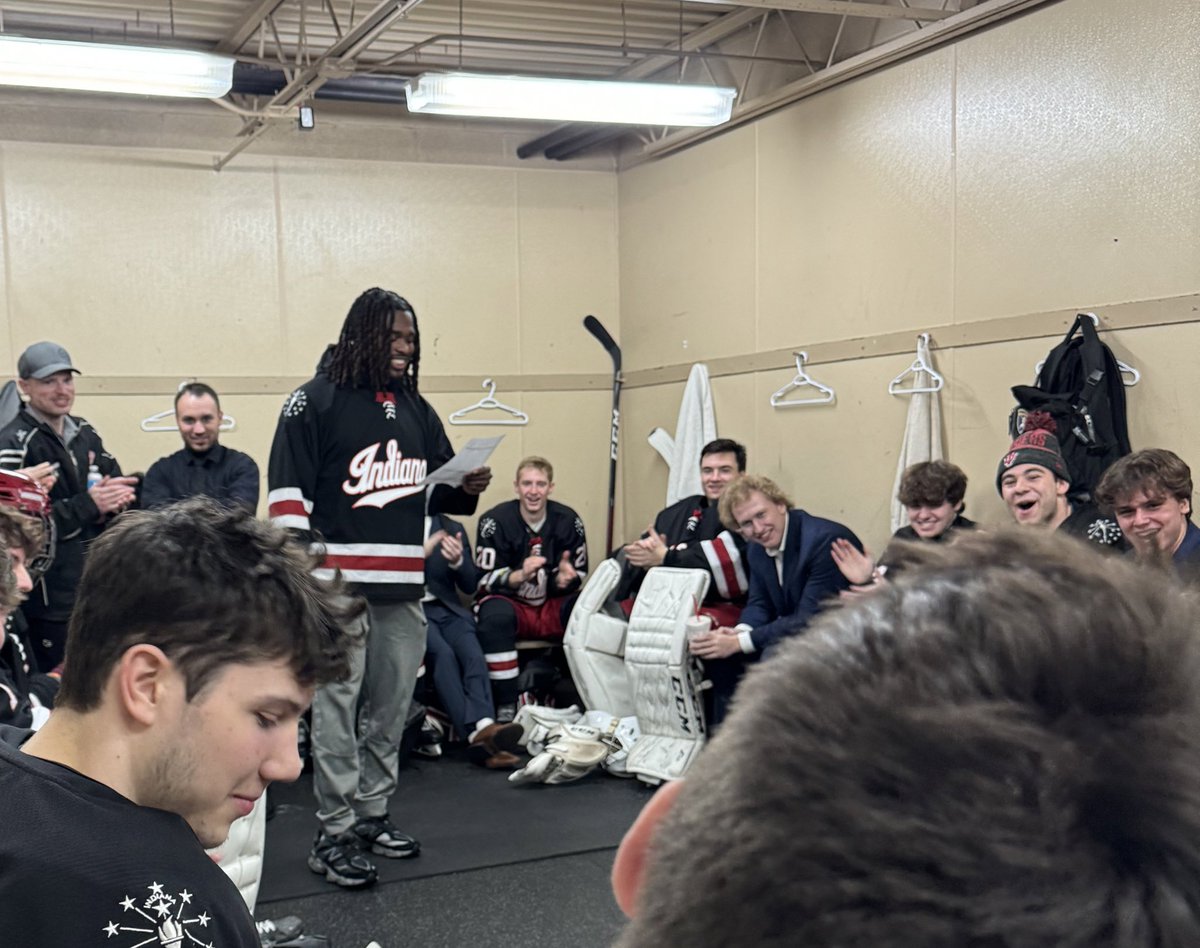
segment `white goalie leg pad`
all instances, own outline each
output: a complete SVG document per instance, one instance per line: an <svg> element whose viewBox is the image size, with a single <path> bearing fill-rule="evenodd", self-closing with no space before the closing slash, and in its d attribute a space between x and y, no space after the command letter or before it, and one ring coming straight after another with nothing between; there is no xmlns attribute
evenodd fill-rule
<svg viewBox="0 0 1200 948"><path fill-rule="evenodd" d="M619 607L609 600L621 577L621 568L614 559L604 561L592 572L573 607L563 641L564 649L573 679L586 708L604 709L618 716L634 715L632 691L623 660L627 623Z"/></svg>
<svg viewBox="0 0 1200 948"><path fill-rule="evenodd" d="M263 869L266 823L266 794L264 793L255 802L250 814L236 820L231 824L228 837L224 843L209 851L210 855L237 886L250 911L254 911Z"/></svg>
<svg viewBox="0 0 1200 948"><path fill-rule="evenodd" d="M626 770L652 785L683 776L704 744L706 732L701 691L703 673L699 662L688 653L686 625L707 592L711 576L705 571L658 567L649 571L634 606L627 635L625 659L632 686L641 736L627 756Z"/></svg>
<svg viewBox="0 0 1200 948"><path fill-rule="evenodd" d="M558 784L576 780L595 770L619 745L614 737L596 728L580 724L560 725L551 733L544 750L530 761L525 767L509 775L509 781L515 784L535 783Z"/></svg>
<svg viewBox="0 0 1200 948"><path fill-rule="evenodd" d="M563 725L576 723L584 716L578 705L572 705L564 709L558 709L535 705L524 705L519 710L514 720L523 730L518 742L530 754L540 754L544 749L550 733Z"/></svg>

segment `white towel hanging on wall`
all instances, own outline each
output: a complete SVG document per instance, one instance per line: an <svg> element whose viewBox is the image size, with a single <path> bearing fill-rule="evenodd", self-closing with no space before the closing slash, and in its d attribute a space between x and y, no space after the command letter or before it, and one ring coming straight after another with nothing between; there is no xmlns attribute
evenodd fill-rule
<svg viewBox="0 0 1200 948"><path fill-rule="evenodd" d="M697 362L691 368L681 402L674 437L661 428L655 428L648 437L649 442L661 455L669 467L666 500L667 507L686 497L702 493L699 471L701 448L717 437L717 432L707 365Z"/></svg>
<svg viewBox="0 0 1200 948"><path fill-rule="evenodd" d="M904 472L909 466L924 461L939 460L943 458L941 433L940 392L944 385L944 379L933 367L929 346L930 338L928 332L918 335L916 358L912 365L889 383L889 393L909 397L909 404L903 440L900 448L895 479L890 500L891 526L893 532L908 524L907 510L897 497ZM905 382L910 374L913 382L897 388L897 383Z"/></svg>

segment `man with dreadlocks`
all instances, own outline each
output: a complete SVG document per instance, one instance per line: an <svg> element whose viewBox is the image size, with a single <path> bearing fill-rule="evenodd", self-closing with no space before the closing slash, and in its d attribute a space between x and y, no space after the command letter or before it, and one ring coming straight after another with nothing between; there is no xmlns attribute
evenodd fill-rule
<svg viewBox="0 0 1200 948"><path fill-rule="evenodd" d="M332 883L360 888L376 881L376 867L358 848L392 859L418 855L419 843L393 826L387 809L397 781L399 745L427 638L423 612L425 477L454 454L433 407L418 393L419 333L414 307L394 292L372 287L357 298L344 321L338 342L327 351L314 378L286 398L268 464L269 514L276 523L305 533L324 554L318 575L340 573L369 603L362 632L366 647L354 657L350 679L321 688L313 702L312 742L319 828L307 865ZM430 510L471 515L492 474L487 467L469 472L461 487L436 486L430 493Z"/></svg>

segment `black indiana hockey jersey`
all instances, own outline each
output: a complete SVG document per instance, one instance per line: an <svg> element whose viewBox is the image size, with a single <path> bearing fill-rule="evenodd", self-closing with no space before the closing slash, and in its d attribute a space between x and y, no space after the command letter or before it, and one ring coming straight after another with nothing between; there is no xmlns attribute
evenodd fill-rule
<svg viewBox="0 0 1200 948"><path fill-rule="evenodd" d="M662 565L682 569L705 570L713 579L704 598L704 604L713 606L717 602L733 602L741 605L750 589L750 581L745 569L745 540L725 529L715 505L699 494L675 502L654 519L654 531L665 536L667 549ZM617 599L627 599L636 594L646 577L646 570L626 562L624 572L617 590Z"/></svg>
<svg viewBox="0 0 1200 948"><path fill-rule="evenodd" d="M660 512L655 522L655 531L665 536L668 549L662 565L670 567L703 569L709 572L713 579L705 602L743 601L748 591L748 576L743 562L745 543L740 537L725 529L719 518L717 505L701 495L686 497Z"/></svg>
<svg viewBox="0 0 1200 948"><path fill-rule="evenodd" d="M335 567L363 595L375 600L410 600L422 597L424 578L423 542L426 474L448 461L454 452L432 407L420 394L405 389L376 392L363 388L338 388L322 373L287 397L277 428L268 466L269 515L275 523L306 533L323 546L324 561L318 575L331 576ZM436 489L431 507L458 513L473 513L475 498L443 486Z"/></svg>
<svg viewBox="0 0 1200 948"><path fill-rule="evenodd" d="M549 599L572 594L586 578L588 564L585 532L582 520L571 508L551 500L547 502L545 519L538 531L532 530L521 517L519 501L514 499L493 508L483 515L477 525L476 564L482 572L477 595L503 595L531 606L539 606ZM545 556L546 563L534 578L513 589L506 582L509 573L520 568L526 558L535 555ZM579 576L562 590L556 587L555 576L565 551Z"/></svg>

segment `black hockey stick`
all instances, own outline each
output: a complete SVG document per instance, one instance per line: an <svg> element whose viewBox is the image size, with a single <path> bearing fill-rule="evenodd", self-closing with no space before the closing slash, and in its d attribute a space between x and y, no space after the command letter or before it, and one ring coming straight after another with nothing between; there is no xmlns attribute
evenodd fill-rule
<svg viewBox="0 0 1200 948"><path fill-rule="evenodd" d="M616 476L620 425L619 404L622 381L621 371L622 363L621 351L619 346L595 316L589 315L583 319L583 326L598 340L608 353L613 363L612 411L610 441L610 458L606 544L604 551L605 556L609 556L613 549L615 508Z"/></svg>

